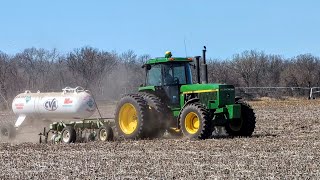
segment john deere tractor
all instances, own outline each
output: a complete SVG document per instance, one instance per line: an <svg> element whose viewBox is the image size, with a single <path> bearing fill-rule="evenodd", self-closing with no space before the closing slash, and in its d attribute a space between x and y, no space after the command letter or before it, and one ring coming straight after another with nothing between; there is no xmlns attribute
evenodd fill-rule
<svg viewBox="0 0 320 180"><path fill-rule="evenodd" d="M171 52L166 52L165 57L150 59L142 67L146 72L146 76L145 83L139 89L139 93L133 94L127 94L122 97L118 103L115 114L115 131L118 137L126 139L159 138L167 131L174 134L180 134L189 139L206 139L211 137L216 126L224 126L227 133L231 136L251 136L255 128L255 115L253 109L247 104L235 97L235 89L233 85L221 84L209 84L207 76L206 51L204 46L202 61L200 69L200 56L190 58L172 57ZM196 70L197 83L193 84L191 71L192 67Z"/></svg>

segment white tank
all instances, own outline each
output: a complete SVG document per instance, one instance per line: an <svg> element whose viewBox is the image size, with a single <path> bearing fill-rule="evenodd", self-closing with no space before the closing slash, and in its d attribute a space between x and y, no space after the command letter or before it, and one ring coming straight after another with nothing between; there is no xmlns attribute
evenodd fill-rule
<svg viewBox="0 0 320 180"><path fill-rule="evenodd" d="M25 119L28 118L46 120L67 120L88 118L88 117L92 116L96 109L95 103L93 98L89 91L84 90L82 87L78 87L74 88L67 87L61 90L63 92L40 93L39 91L36 93L31 93L30 91L26 91L20 94L15 97L12 103L12 108L14 113L19 116L19 117L15 124L16 127L20 126Z"/></svg>

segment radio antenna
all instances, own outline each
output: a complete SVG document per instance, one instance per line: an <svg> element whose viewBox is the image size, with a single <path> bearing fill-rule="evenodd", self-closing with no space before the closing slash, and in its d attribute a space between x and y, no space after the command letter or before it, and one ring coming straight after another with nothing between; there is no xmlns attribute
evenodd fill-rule
<svg viewBox="0 0 320 180"><path fill-rule="evenodd" d="M186 57L188 57L187 53L186 42L186 38L184 36L184 43L185 53Z"/></svg>

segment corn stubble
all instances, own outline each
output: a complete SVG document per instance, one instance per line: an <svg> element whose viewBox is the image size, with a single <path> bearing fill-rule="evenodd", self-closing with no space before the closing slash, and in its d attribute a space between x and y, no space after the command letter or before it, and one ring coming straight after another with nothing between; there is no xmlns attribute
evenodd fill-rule
<svg viewBox="0 0 320 180"><path fill-rule="evenodd" d="M181 139L146 140L136 141L119 141L103 143L95 142L65 145L61 144L48 144L22 143L14 144L0 143L0 179L102 179L124 179L128 178L139 179L210 179L214 178L221 179L255 179L259 178L268 179L320 179L320 173L319 165L320 161L320 101L313 101L266 101L250 102L256 112L257 118L256 130L252 138L218 138L200 141L188 141Z"/></svg>

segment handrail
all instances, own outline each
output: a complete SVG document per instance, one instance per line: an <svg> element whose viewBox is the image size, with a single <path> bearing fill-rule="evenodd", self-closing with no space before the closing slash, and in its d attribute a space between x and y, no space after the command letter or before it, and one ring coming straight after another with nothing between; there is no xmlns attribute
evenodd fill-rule
<svg viewBox="0 0 320 180"><path fill-rule="evenodd" d="M63 93L75 93L84 92L85 90L83 87L79 86L75 87L77 88L65 87L66 88L62 89Z"/></svg>

